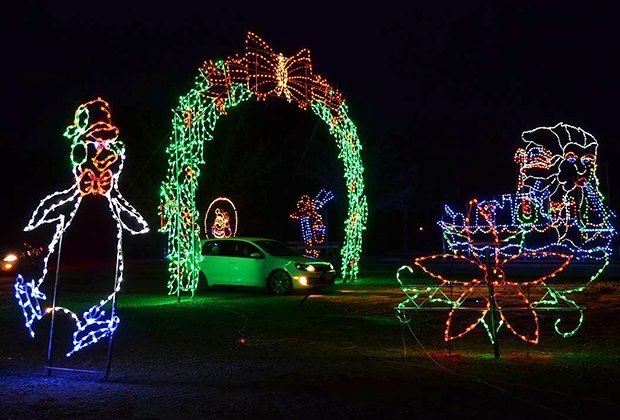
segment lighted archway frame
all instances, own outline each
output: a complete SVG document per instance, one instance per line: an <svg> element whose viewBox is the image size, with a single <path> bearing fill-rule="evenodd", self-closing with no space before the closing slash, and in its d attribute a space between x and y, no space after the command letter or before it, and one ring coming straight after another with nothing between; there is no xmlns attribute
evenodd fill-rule
<svg viewBox="0 0 620 420"><path fill-rule="evenodd" d="M309 108L326 123L339 149L338 157L343 163L348 196L348 208L342 252L342 275L345 281L354 280L357 276L368 209L364 186L361 146L356 127L348 114L348 109L340 92L330 86L322 76L313 73L309 50L305 49L290 57L274 52L258 35L247 33L244 54L217 61L206 61L200 69L193 88L181 98L173 116L171 142L167 149L169 160L167 176L161 187L161 201L162 231L168 233L169 294L194 293L198 284L199 264L201 260L199 214L194 201L201 167L204 163L204 142L213 139L217 120L240 103L253 99L264 100L270 97L282 97L303 109Z"/></svg>

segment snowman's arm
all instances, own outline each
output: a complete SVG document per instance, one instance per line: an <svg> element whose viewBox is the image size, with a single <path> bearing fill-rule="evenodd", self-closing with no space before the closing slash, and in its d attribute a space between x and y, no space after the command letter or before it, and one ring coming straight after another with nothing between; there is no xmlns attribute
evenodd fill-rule
<svg viewBox="0 0 620 420"><path fill-rule="evenodd" d="M117 217L119 222L123 228L134 234L142 234L149 231L148 225L144 218L139 214L137 210L128 203L117 189L114 189L110 197L110 203L113 212Z"/></svg>
<svg viewBox="0 0 620 420"><path fill-rule="evenodd" d="M27 225L24 229L26 231L31 231L43 224L52 223L61 221L70 222L78 207L81 200L81 196L80 192L76 186L72 186L71 188L51 194L42 200L33 213Z"/></svg>
<svg viewBox="0 0 620 420"><path fill-rule="evenodd" d="M334 199L334 194L330 191L322 189L315 197L314 200L315 204L318 209L322 209L326 203Z"/></svg>

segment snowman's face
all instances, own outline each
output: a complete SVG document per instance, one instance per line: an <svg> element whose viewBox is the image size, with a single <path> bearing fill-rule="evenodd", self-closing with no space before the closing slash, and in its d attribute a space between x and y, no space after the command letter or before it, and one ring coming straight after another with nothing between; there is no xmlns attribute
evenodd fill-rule
<svg viewBox="0 0 620 420"><path fill-rule="evenodd" d="M75 113L73 124L66 128L64 136L72 140L71 153L71 158L73 166L73 172L79 188L83 195L91 194L98 195L105 195L111 191L121 171L124 157L124 147L122 142L118 141L119 129L112 124L109 104L100 97L79 106Z"/></svg>
<svg viewBox="0 0 620 420"><path fill-rule="evenodd" d="M79 188L83 195L93 194L94 195L105 195L112 189L122 169L123 157L122 144L118 141L109 142L91 141L80 142L73 145L72 150L72 157L74 164L74 174L78 183Z"/></svg>

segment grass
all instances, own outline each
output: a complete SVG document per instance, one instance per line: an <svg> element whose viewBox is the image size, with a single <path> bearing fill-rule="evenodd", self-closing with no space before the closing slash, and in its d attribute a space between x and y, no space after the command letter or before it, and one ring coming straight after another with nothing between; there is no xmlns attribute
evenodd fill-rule
<svg viewBox="0 0 620 420"><path fill-rule="evenodd" d="M61 374L50 379L42 375L46 349L46 322L40 323L36 340L29 340L11 291L11 279L0 279L0 374L4 390L0 392L0 412L9 417L78 416L109 416L165 418L218 416L323 417L503 417L585 417L597 413L612 413L620 408L615 402L618 377L618 358L620 302L617 283L604 279L580 295L578 300L588 307L584 324L575 336L565 340L553 332L553 316L541 316L541 344L528 346L505 331L500 334L501 360L494 360L486 335L481 328L447 346L442 339L447 313L418 313L411 325L412 331L397 321L392 308L404 298L394 278L394 270L364 272L357 283L336 285L330 290L311 296L301 305L303 295L272 297L260 291L210 290L178 305L175 297L165 295L166 269L158 264L129 262L125 287L119 297L120 326L115 338L112 382L102 383L90 375ZM105 359L105 344L82 352L68 360L61 356L70 341L70 324L59 321L56 363L81 368L101 368ZM74 285L63 292L61 305L86 308L102 295L78 290L102 279L96 267L90 274L75 270L62 276Z"/></svg>

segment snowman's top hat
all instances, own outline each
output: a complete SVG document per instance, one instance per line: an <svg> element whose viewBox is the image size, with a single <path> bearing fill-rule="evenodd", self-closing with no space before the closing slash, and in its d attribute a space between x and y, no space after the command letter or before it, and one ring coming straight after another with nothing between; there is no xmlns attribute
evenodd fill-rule
<svg viewBox="0 0 620 420"><path fill-rule="evenodd" d="M77 109L75 113L73 124L66 129L64 136L75 141L78 137L83 141L107 142L117 140L119 133L119 129L112 124L109 104L103 99L99 97L81 105Z"/></svg>

